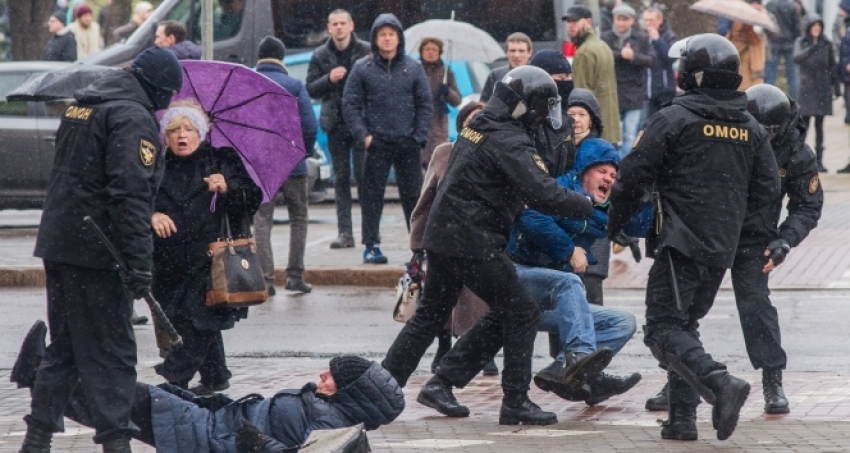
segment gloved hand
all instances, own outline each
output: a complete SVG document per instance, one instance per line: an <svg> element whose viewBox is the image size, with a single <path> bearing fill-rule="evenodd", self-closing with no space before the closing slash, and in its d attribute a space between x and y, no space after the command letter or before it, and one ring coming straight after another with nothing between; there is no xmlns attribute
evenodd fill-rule
<svg viewBox="0 0 850 453"><path fill-rule="evenodd" d="M442 102L445 102L449 93L449 87L447 84L443 83L444 84L441 84L437 91L436 97L444 101Z"/></svg>
<svg viewBox="0 0 850 453"><path fill-rule="evenodd" d="M242 420L242 425L236 433L236 447L239 452L255 452L260 450L267 441L271 440L254 425L250 421L243 417Z"/></svg>
<svg viewBox="0 0 850 453"><path fill-rule="evenodd" d="M791 249L790 244L784 239L779 238L774 240L769 243L764 253L764 255L772 261L773 267L780 265L784 260Z"/></svg>
<svg viewBox="0 0 850 453"><path fill-rule="evenodd" d="M620 246L629 248L635 261L639 263L642 258L642 254L639 245L639 239L630 237L626 235L623 231L619 231L609 236L611 241Z"/></svg>
<svg viewBox="0 0 850 453"><path fill-rule="evenodd" d="M150 291L150 287L152 280L152 274L148 271L131 270L128 272L120 272L120 276L123 283L126 285L134 299L141 299Z"/></svg>

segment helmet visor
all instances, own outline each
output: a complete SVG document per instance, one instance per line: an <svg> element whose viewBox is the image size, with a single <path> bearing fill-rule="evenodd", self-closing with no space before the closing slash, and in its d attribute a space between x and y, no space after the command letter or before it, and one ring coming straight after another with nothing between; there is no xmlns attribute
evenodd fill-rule
<svg viewBox="0 0 850 453"><path fill-rule="evenodd" d="M690 37L679 40L672 44L668 52L668 57L677 59L682 58L687 46L687 42L689 41Z"/></svg>
<svg viewBox="0 0 850 453"><path fill-rule="evenodd" d="M560 129L562 125L561 96L556 97L552 97L548 98L548 109L549 107L548 119L552 127L556 130Z"/></svg>

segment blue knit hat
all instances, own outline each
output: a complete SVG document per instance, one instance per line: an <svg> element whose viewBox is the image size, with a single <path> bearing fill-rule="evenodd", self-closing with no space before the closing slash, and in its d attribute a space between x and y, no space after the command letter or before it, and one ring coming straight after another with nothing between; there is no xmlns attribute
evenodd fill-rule
<svg viewBox="0 0 850 453"><path fill-rule="evenodd" d="M535 53L529 62L529 65L535 66L545 70L549 75L560 74L571 74L572 72L571 65L568 59L559 51L550 49L542 50Z"/></svg>
<svg viewBox="0 0 850 453"><path fill-rule="evenodd" d="M183 70L173 52L161 47L151 47L141 52L133 61L131 68L132 72L155 88L160 90L169 91L180 91L183 83Z"/></svg>

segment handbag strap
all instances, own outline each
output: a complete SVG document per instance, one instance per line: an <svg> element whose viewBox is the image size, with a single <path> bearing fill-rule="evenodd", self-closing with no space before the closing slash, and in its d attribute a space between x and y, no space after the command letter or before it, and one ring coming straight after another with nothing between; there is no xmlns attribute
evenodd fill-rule
<svg viewBox="0 0 850 453"><path fill-rule="evenodd" d="M229 216L225 209L221 216L221 225L220 229L219 240L233 241L232 231L229 219Z"/></svg>

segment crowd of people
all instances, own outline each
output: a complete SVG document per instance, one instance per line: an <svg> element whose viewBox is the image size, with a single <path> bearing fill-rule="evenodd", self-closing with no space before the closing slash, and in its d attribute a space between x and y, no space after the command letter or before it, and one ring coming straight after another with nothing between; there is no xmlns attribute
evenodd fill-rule
<svg viewBox="0 0 850 453"><path fill-rule="evenodd" d="M463 105L457 117L458 140L448 143L448 110L462 103L454 75L441 58L445 44L438 35L418 42L419 61L406 53L402 23L391 13L376 16L367 42L355 37L352 15L341 8L328 13L328 41L312 54L306 84L288 75L283 42L269 35L259 44L256 70L296 97L303 142L311 150L319 124L327 133L334 166L338 235L331 249L355 247L351 197L352 173L360 199L364 264L385 264L379 229L389 171L394 167L415 264L426 265L423 298L380 364L358 357L335 357L316 383L267 398L252 395L233 401L218 393L231 386L222 333L249 314L245 307L209 307L205 302L211 263L206 249L226 229L235 236L254 236L267 291L275 292L271 233L274 202L266 202L234 148L211 146L209 115L193 100L170 101L184 83L179 58L198 58L180 22L160 22L155 46L140 53L129 66L75 93L76 105L63 116L56 143L56 159L35 250L46 268L49 327L38 321L25 340L10 377L33 394L22 453L49 453L52 434L63 429L64 416L93 428L105 453L129 453L131 437L166 451L283 451L300 446L312 431L364 424L370 430L394 420L404 410L403 388L436 337L440 342L430 377L416 401L450 417L467 417L471 411L453 396L483 370L498 374L493 358L503 351L501 424L551 425L558 418L529 399L530 383L567 401L596 405L633 388L641 379L639 372L617 377L604 371L637 330L635 315L604 304L602 285L612 252L630 249L635 260L643 259L638 238L646 238L646 255L654 259L647 286L644 343L667 376L665 388L647 400L646 409L669 411L660 433L663 440L697 440L697 405L712 404L712 425L720 441L731 437L751 387L705 351L698 323L710 311L723 276L730 268L747 351L753 367L761 370L766 414L791 411L781 383L787 358L781 344L777 310L770 303L767 276L817 225L822 207L822 120L833 100L845 78L839 73L850 37L844 36L839 53L824 36L824 21L811 15L803 25L798 6L791 0L773 0L768 6L784 31L796 19L796 35L771 34L771 58L785 58L789 93L759 81L758 52L739 40L755 40L763 31L733 21L725 32L676 38L659 7L636 9L621 1L604 3L611 20L599 31L590 8L572 5L561 19L577 51L571 63L559 50L536 51L527 35L513 32L504 42L509 64L492 71L479 101ZM132 301L153 292L184 343L160 352L164 360L154 369L167 382L156 386L136 382L136 347L131 325ZM291 222L286 290L310 293L303 271L307 232L307 185L303 159L282 186ZM108 253L84 237L83 216L88 214L109 233L128 267L117 272ZM59 11L52 16L50 54L86 53L90 48L68 44L78 35ZM533 344L538 331L550 333L552 364L532 373ZM90 8L81 4L72 12L80 26L93 27ZM815 117L817 154L804 143L810 117ZM150 11L141 1L128 28ZM323 104L317 125L309 97ZM765 61L764 76L776 76L776 62ZM467 319L465 328L455 330L452 318ZM842 17L850 16L849 0L841 2Z"/></svg>

